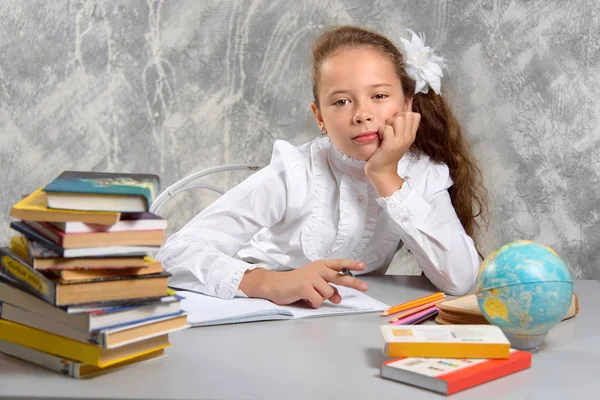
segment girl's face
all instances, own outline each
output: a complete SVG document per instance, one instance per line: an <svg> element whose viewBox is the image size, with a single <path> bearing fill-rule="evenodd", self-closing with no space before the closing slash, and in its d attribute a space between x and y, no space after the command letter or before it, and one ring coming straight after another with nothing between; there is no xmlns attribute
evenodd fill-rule
<svg viewBox="0 0 600 400"><path fill-rule="evenodd" d="M377 130L397 113L405 110L410 99L404 99L400 80L391 61L378 51L368 48L358 48L338 51L324 61L321 66L318 84L319 109L314 102L310 105L320 128L326 130L334 146L346 155L359 160L368 160L381 144Z"/></svg>

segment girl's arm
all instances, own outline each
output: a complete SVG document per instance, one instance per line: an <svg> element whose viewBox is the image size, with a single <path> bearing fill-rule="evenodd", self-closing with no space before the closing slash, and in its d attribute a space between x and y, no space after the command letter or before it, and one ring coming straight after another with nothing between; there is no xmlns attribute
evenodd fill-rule
<svg viewBox="0 0 600 400"><path fill-rule="evenodd" d="M408 179L402 182L401 187L388 197L382 197L377 200L392 219L400 226L404 243L410 249L426 276L441 290L453 295L460 295L468 292L475 280L479 265L479 258L472 239L465 232L451 202L448 190L452 183L447 166L443 164L435 164L426 158L421 158Z"/></svg>
<svg viewBox="0 0 600 400"><path fill-rule="evenodd" d="M281 163L272 163L228 191L194 218L179 231L169 238L159 252L157 258L171 274L170 285L183 289L191 290L222 298L232 298L238 294L239 285L246 271L259 267L269 268L265 265L254 265L235 258L238 251L262 228L269 227L280 221L285 215L287 196L285 171Z"/></svg>

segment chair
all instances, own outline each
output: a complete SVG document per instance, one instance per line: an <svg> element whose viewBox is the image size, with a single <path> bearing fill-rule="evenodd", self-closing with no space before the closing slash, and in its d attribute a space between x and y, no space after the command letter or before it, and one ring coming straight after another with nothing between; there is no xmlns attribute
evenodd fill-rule
<svg viewBox="0 0 600 400"><path fill-rule="evenodd" d="M213 185L194 182L198 179L215 173L238 170L256 171L264 167L260 165L244 164L230 164L206 169L191 174L171 185L158 196L151 205L150 212L159 215L162 207L178 194L191 189L206 189L214 191L222 195L226 190Z"/></svg>

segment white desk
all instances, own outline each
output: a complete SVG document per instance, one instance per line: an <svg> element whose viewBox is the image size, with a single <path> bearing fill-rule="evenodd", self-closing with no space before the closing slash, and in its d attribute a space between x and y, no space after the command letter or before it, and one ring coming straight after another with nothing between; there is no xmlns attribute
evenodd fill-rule
<svg viewBox="0 0 600 400"><path fill-rule="evenodd" d="M167 358L131 367L86 380L75 380L10 357L0 354L0 398L34 398L71 399L75 398L146 399L381 399L439 399L444 397L434 393L380 378L379 365L384 360L379 325L388 321L375 313L293 321L273 321L190 329L171 335L173 347L169 348ZM562 322L550 332L528 370L453 395L451 399L567 399L594 398L600 391L600 314L597 309L600 302L600 281L576 281L575 290L580 300L580 314L573 319ZM371 287L369 294L389 304L396 304L436 291L424 277L410 276L380 276L366 278Z"/></svg>

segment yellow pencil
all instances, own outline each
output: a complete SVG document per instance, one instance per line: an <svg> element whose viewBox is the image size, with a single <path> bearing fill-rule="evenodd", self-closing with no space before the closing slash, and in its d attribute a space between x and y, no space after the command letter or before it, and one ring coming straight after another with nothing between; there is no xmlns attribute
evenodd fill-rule
<svg viewBox="0 0 600 400"><path fill-rule="evenodd" d="M393 314L412 308L422 305L429 302L440 300L445 298L445 295L442 291L437 293L426 296L404 303L391 307L384 311L380 316L387 316Z"/></svg>

